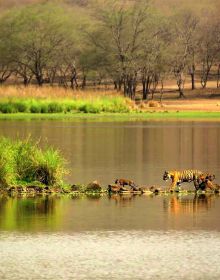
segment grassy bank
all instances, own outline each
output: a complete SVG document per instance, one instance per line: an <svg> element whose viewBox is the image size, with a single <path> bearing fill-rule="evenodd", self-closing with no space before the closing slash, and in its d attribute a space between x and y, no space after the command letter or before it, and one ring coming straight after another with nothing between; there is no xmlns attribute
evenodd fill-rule
<svg viewBox="0 0 220 280"><path fill-rule="evenodd" d="M18 113L0 114L0 120L58 120L75 121L79 121L84 120L93 122L94 121L106 122L117 121L143 121L152 120L159 121L159 120L163 121L170 120L170 121L175 120L193 120L216 121L220 121L220 113L216 112L203 112L199 111L179 112L165 112L143 112L139 113L135 112L123 113L101 113L97 114L91 113L52 113L54 114L47 113L43 114L39 113Z"/></svg>
<svg viewBox="0 0 220 280"><path fill-rule="evenodd" d="M0 113L5 114L27 113L36 114L72 113L108 113L124 113L130 111L130 106L127 100L121 97L110 97L104 96L99 98L91 99L31 99L5 98L0 100Z"/></svg>
<svg viewBox="0 0 220 280"><path fill-rule="evenodd" d="M58 151L54 150L50 148L43 150L39 147L38 143L32 141L28 139L24 141L19 140L15 141L5 138L0 138L0 187L3 189L14 186L24 186L28 185L47 186L59 186L63 184L63 177L66 172L64 165L64 160Z"/></svg>
<svg viewBox="0 0 220 280"><path fill-rule="evenodd" d="M75 91L58 87L43 87L41 88L32 86L28 87L2 86L0 89L0 119L64 119L79 120L84 119L94 121L125 121L148 120L174 120L178 119L195 120L220 120L219 103L214 100L210 106L210 100L198 100L195 108L195 102L188 100L165 101L162 105L156 101L142 102L140 101L136 103L124 97L114 91ZM201 105L204 111L201 110Z"/></svg>

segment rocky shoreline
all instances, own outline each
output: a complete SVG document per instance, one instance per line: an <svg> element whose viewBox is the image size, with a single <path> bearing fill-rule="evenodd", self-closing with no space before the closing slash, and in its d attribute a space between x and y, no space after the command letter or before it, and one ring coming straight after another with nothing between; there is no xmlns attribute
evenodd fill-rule
<svg viewBox="0 0 220 280"><path fill-rule="evenodd" d="M116 184L110 185L107 187L102 187L96 180L86 185L77 184L60 186L50 186L35 184L15 186L12 186L5 188L0 189L0 194L7 194L11 195L16 194L22 194L39 195L48 194L46 195L55 194L73 194L71 195L90 194L118 194L123 195L130 194L139 195L164 194L168 194L173 193L166 187L157 187L153 186L149 187L125 186ZM177 189L173 192L178 193L196 193L200 194L205 193L220 193L219 188L212 190L209 189L205 190L191 190Z"/></svg>

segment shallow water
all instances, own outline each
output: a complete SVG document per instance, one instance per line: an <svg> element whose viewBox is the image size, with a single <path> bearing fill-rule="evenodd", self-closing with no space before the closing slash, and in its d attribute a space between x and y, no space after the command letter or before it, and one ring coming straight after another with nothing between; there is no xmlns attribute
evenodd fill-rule
<svg viewBox="0 0 220 280"><path fill-rule="evenodd" d="M115 196L109 197L105 195L101 197L73 197L69 196L59 197L50 197L21 198L0 197L0 279L14 280L24 279L108 279L220 279L220 225L219 221L220 203L220 197L212 195L196 196L192 195L130 196Z"/></svg>
<svg viewBox="0 0 220 280"><path fill-rule="evenodd" d="M165 170L180 169L190 169L194 168L215 173L219 180L220 162L220 122L189 122L185 121L173 122L166 121L134 122L101 122L48 121L0 121L0 135L15 138L17 137L22 138L32 135L34 139L41 139L42 145L48 144L60 149L63 154L68 161L71 174L67 179L72 183L74 182L87 183L96 179L105 185L110 183L119 177L133 179L137 184L152 185L156 184L163 185L162 176Z"/></svg>
<svg viewBox="0 0 220 280"><path fill-rule="evenodd" d="M63 279L67 280L72 279L155 279L209 279L216 280L220 278L220 268L219 264L220 254L220 233L198 232L176 232L134 231L102 232L97 231L95 232L87 232L67 234L61 234L18 235L1 233L0 238L0 271L1 279L52 279L56 280Z"/></svg>
<svg viewBox="0 0 220 280"><path fill-rule="evenodd" d="M125 279L220 279L220 225L219 221L220 195L173 195L145 196L119 195L96 197L49 196L41 197L0 197L0 279L12 280L47 279L108 279L114 280ZM220 166L220 123L210 122L149 122L127 123L97 123L57 121L0 121L0 135L14 138L18 137L23 138L31 134L34 139L41 139L41 145L50 144L60 149L69 162L71 173L67 181L87 183L97 178L104 186L118 177L132 178L139 184L150 185L154 184L165 185L161 178L165 169L197 168L215 173L218 182ZM189 183L186 188L194 188Z"/></svg>

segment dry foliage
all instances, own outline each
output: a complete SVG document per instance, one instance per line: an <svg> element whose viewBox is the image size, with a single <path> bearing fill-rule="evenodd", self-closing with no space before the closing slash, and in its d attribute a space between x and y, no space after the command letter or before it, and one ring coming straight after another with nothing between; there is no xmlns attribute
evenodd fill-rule
<svg viewBox="0 0 220 280"><path fill-rule="evenodd" d="M58 98L67 99L93 99L102 97L106 96L109 97L115 97L120 96L120 94L113 91L103 91L87 90L85 91L68 89L60 87L46 87L30 86L26 87L22 86L3 86L1 87L0 88L0 98L31 98L48 99L46 98L53 99L60 99Z"/></svg>

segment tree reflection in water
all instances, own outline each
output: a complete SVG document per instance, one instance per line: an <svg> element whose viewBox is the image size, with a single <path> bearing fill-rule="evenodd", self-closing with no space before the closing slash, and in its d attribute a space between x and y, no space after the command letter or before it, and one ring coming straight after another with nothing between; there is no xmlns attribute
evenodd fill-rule
<svg viewBox="0 0 220 280"><path fill-rule="evenodd" d="M22 196L18 197L2 196L0 199L0 228L3 230L39 230L47 226L48 226L52 229L57 227L59 223L59 217L61 213L62 209L59 205L60 199L55 196L38 196L30 197Z"/></svg>

